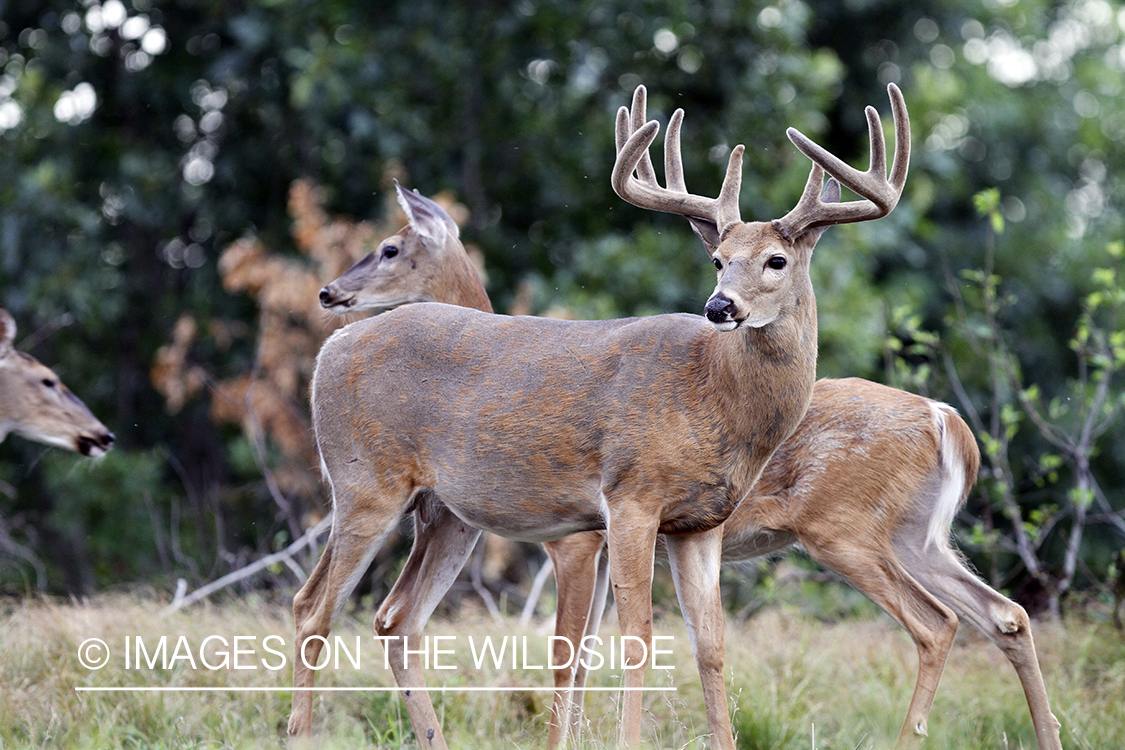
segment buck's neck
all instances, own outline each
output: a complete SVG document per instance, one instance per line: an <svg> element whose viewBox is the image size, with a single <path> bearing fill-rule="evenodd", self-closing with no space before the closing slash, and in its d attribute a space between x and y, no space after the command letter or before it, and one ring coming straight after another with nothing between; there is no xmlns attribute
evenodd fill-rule
<svg viewBox="0 0 1125 750"><path fill-rule="evenodd" d="M718 417L725 425L736 447L741 447L744 459L739 462L750 475L735 479L751 484L776 447L796 429L807 409L816 375L817 343L817 323L815 298L810 283L794 295L794 302L773 322L759 328L743 327L731 332L715 331L710 338L712 343L709 372L707 378L707 399L719 407Z"/></svg>

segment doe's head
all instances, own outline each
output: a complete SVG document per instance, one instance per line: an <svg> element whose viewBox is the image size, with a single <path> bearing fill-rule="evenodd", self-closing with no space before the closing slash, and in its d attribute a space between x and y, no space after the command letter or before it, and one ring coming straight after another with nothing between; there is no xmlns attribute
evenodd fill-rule
<svg viewBox="0 0 1125 750"><path fill-rule="evenodd" d="M30 440L78 452L86 456L100 456L114 444L115 437L62 382L52 370L28 354L16 350L13 346L16 330L15 321L7 311L0 307L0 441L10 432Z"/></svg>
<svg viewBox="0 0 1125 750"><path fill-rule="evenodd" d="M434 300L434 289L451 254L466 254L459 240L458 225L439 204L415 191L405 190L395 181L398 200L408 218L408 224L397 233L383 240L375 250L357 262L339 277L321 289L319 297L323 307L338 314L359 310L390 308L409 303Z"/></svg>

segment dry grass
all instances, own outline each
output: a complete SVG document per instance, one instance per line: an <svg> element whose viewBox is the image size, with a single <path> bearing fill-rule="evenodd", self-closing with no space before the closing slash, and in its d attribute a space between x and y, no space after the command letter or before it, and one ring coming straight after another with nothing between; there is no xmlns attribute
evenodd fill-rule
<svg viewBox="0 0 1125 750"><path fill-rule="evenodd" d="M289 705L290 668L270 670L281 658L261 648L240 657L240 666L257 665L257 669L206 669L198 650L207 636L254 636L240 643L249 647L272 635L285 641L268 643L291 663L292 623L286 605L254 599L221 606L202 606L163 618L158 601L116 594L77 604L43 601L8 602L0 614L0 748L274 748L282 746ZM908 637L884 616L827 624L774 607L747 623L728 623L728 681L739 747L832 750L891 747L913 686L916 655ZM1125 734L1125 645L1120 634L1107 625L1076 621L1037 625L1036 638L1049 690L1067 748L1114 748ZM979 637L965 631L955 647L932 713L927 748L1033 748L1034 742L1020 686L999 651ZM437 693L433 696L451 746L466 748L533 748L543 746L550 692ZM674 610L655 619L655 633L672 637L660 661L676 665L670 673L649 672L645 684L677 687L676 692L649 692L646 697L645 731L649 747L704 748L704 714L687 637ZM432 622L427 634L449 636L440 659L456 668L427 672L431 686L550 686L547 670L507 666L475 669L468 639L528 638L527 665L545 664L547 630L470 617ZM398 695L385 692L318 693L315 722L321 747L408 747L414 744ZM369 630L370 614L344 616L333 631L351 645L360 638L361 667L322 670L318 685L366 687L393 685ZM124 638L142 636L150 653L161 635L168 636L168 657L182 635L198 663L196 670L182 657L173 669L125 668ZM613 746L617 693L590 693L581 748ZM282 688L277 692L169 692L93 693L76 691L81 686L148 687L254 686ZM79 644L96 636L114 652L105 668L89 671L79 661ZM618 676L605 669L593 672L592 685L614 686ZM211 647L207 657L214 665L222 656ZM616 633L611 621L602 634Z"/></svg>

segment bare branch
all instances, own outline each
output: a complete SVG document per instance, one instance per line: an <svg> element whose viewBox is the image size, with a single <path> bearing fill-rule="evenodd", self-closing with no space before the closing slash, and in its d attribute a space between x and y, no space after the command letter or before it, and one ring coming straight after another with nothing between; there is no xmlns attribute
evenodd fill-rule
<svg viewBox="0 0 1125 750"><path fill-rule="evenodd" d="M287 565L302 582L306 579L304 572L293 560L293 555L314 543L319 537L330 529L332 521L331 513L308 530L299 538L283 550L263 557L258 560L197 589L189 595L181 597L179 591L174 599L161 613L166 615L190 605L222 589L246 579L278 563Z"/></svg>
<svg viewBox="0 0 1125 750"><path fill-rule="evenodd" d="M492 595L484 585L482 580L482 576L485 536L481 535L475 550L470 572L471 585L481 598L493 620L499 623L504 621Z"/></svg>
<svg viewBox="0 0 1125 750"><path fill-rule="evenodd" d="M983 434L987 431L980 415L965 389L961 381L950 352L946 350L943 357L944 366L952 387L962 409L972 424L974 432L978 434Z"/></svg>
<svg viewBox="0 0 1125 750"><path fill-rule="evenodd" d="M533 581L524 606L519 619L520 625L527 625L533 617L543 590L548 579L553 571L553 564L549 556L538 571Z"/></svg>

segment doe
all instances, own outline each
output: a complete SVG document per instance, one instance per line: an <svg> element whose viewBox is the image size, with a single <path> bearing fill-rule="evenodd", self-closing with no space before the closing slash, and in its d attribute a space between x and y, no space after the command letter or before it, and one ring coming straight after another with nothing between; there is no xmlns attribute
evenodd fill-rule
<svg viewBox="0 0 1125 750"><path fill-rule="evenodd" d="M60 380L54 372L33 357L14 348L16 329L15 321L7 310L0 308L0 442L11 432L30 440L59 447L93 457L105 453L113 444L114 436Z"/></svg>

